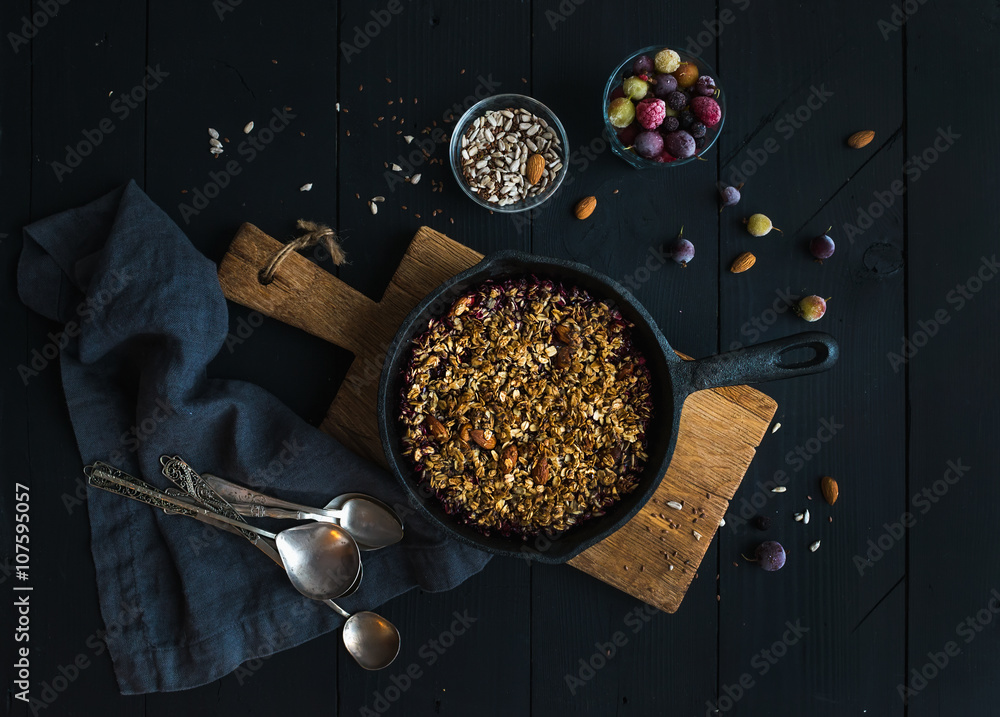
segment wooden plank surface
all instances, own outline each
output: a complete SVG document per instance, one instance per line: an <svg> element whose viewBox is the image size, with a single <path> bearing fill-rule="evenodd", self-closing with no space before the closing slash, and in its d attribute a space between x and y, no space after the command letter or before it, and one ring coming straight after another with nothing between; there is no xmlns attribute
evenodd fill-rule
<svg viewBox="0 0 1000 717"><path fill-rule="evenodd" d="M356 352L354 362L321 427L348 447L385 466L376 419L377 387L385 350L405 316L421 298L445 280L478 262L484 256L424 226L419 229L380 301L373 302L298 253L289 255L269 285L258 281L259 270L282 245L251 224L243 224L220 266L219 281L227 298ZM621 530L570 561L572 565L666 612L676 611L746 470L777 406L772 400L748 386L696 393L686 400L680 424L677 450L654 498ZM685 505L680 513L666 507L671 500ZM347 335L348 329L363 332L363 336Z"/></svg>

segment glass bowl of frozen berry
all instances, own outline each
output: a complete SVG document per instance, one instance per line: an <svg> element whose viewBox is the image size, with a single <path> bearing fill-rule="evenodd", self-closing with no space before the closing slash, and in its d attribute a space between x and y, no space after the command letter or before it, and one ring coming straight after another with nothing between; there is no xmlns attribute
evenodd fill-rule
<svg viewBox="0 0 1000 717"><path fill-rule="evenodd" d="M712 147L722 129L726 113L725 98L714 69L702 59L675 48L664 46L650 46L637 51L620 63L612 73L605 87L603 102L604 119L613 151L636 168L678 166L697 160Z"/></svg>

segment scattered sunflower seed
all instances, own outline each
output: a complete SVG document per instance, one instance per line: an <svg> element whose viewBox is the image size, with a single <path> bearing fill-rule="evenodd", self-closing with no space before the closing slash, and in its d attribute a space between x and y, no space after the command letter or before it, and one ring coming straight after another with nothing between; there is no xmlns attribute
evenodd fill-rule
<svg viewBox="0 0 1000 717"><path fill-rule="evenodd" d="M779 430L781 426L781 422L776 422L773 427L771 431L772 434Z"/></svg>
<svg viewBox="0 0 1000 717"><path fill-rule="evenodd" d="M413 175L413 177L409 180L411 184L416 185L420 180L422 175L420 173Z"/></svg>
<svg viewBox="0 0 1000 717"><path fill-rule="evenodd" d="M384 202L386 197L379 195L372 198L373 203L374 202Z"/></svg>
<svg viewBox="0 0 1000 717"><path fill-rule="evenodd" d="M339 102L337 102L335 106L336 111L339 112L341 111L341 107Z"/></svg>
<svg viewBox="0 0 1000 717"><path fill-rule="evenodd" d="M695 539L700 541L702 537L701 534L696 531L692 531L692 535L696 538Z"/></svg>
<svg viewBox="0 0 1000 717"><path fill-rule="evenodd" d="M804 515L803 513L795 513L794 516L794 521L799 522L803 521Z"/></svg>
<svg viewBox="0 0 1000 717"><path fill-rule="evenodd" d="M821 544L821 540L818 540L810 544L809 548L811 552L816 552L819 548Z"/></svg>
<svg viewBox="0 0 1000 717"><path fill-rule="evenodd" d="M216 148L222 148L222 142L215 138L211 138L210 141L210 146Z"/></svg>
<svg viewBox="0 0 1000 717"><path fill-rule="evenodd" d="M402 167L399 165L395 163L394 162L391 166L392 171L398 172L402 171Z"/></svg>
<svg viewBox="0 0 1000 717"><path fill-rule="evenodd" d="M782 486L778 486L772 489L771 488L771 492L776 493L783 493L787 491L786 487Z"/></svg>
<svg viewBox="0 0 1000 717"><path fill-rule="evenodd" d="M370 210L373 215L377 214L377 207L376 203L369 201L369 206Z"/></svg>
<svg viewBox="0 0 1000 717"><path fill-rule="evenodd" d="M407 144L409 144L413 141L414 137L409 135L404 135L404 139Z"/></svg>
<svg viewBox="0 0 1000 717"><path fill-rule="evenodd" d="M666 506L676 510L683 510L683 504L677 501L669 501Z"/></svg>
<svg viewBox="0 0 1000 717"><path fill-rule="evenodd" d="M254 123L255 122L251 121L244 126L243 131L245 134L249 134L254 128Z"/></svg>
<svg viewBox="0 0 1000 717"><path fill-rule="evenodd" d="M314 184L310 183L306 183L299 188L299 191L304 192L312 191L311 190Z"/></svg>
<svg viewBox="0 0 1000 717"><path fill-rule="evenodd" d="M724 517L720 519L719 523L719 527L724 527L726 524Z"/></svg>
<svg viewBox="0 0 1000 717"><path fill-rule="evenodd" d="M208 128L208 132L210 137L213 139L218 139L220 135L219 135L218 131L212 128Z"/></svg>
<svg viewBox="0 0 1000 717"><path fill-rule="evenodd" d="M810 513L808 509L804 512L803 517L803 524L808 524L810 521Z"/></svg>

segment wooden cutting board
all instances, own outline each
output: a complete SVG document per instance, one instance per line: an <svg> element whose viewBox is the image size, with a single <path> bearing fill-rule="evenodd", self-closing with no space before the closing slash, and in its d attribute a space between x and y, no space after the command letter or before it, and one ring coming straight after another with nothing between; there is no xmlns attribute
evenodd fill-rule
<svg viewBox="0 0 1000 717"><path fill-rule="evenodd" d="M386 466L376 423L377 388L385 352L406 314L430 291L451 276L479 262L484 256L427 227L420 227L381 300L376 303L298 253L288 256L269 285L262 285L257 277L267 258L282 245L251 224L242 225L221 264L218 277L227 298L349 350L356 357L320 428L358 453ZM676 450L667 472L654 497L625 527L570 561L570 565L667 612L676 612L778 406L773 399L747 386L700 391L689 397L683 407ZM669 508L668 501L683 503L683 510Z"/></svg>

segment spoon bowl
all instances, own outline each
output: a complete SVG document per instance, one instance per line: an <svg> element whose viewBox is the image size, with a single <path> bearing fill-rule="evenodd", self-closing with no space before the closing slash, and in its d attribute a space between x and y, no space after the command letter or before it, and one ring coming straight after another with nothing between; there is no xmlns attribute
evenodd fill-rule
<svg viewBox="0 0 1000 717"><path fill-rule="evenodd" d="M353 498L346 501L341 510L340 525L364 544L383 547L398 543L403 538L403 529L391 511L387 511L378 504L367 498Z"/></svg>
<svg viewBox="0 0 1000 717"><path fill-rule="evenodd" d="M340 596L350 589L357 579L360 571L360 554L357 544L345 529L331 523L309 523L286 529L276 535L276 545L291 582L300 593L312 599L325 600Z"/></svg>
<svg viewBox="0 0 1000 717"><path fill-rule="evenodd" d="M348 617L342 629L342 637L345 647L358 664L366 670L378 670L383 669L393 662L400 650L400 636L396 627L382 616L369 611L363 611Z"/></svg>

